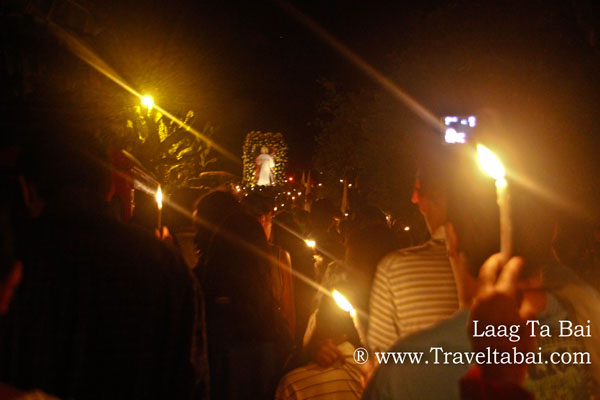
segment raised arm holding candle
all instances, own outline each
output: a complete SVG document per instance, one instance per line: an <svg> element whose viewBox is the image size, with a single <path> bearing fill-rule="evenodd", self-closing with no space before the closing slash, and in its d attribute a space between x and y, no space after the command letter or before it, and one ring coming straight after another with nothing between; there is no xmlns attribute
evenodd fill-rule
<svg viewBox="0 0 600 400"><path fill-rule="evenodd" d="M512 252L512 225L510 217L510 202L508 188L508 184L505 177L505 170L499 159L484 145L478 144L477 149L480 165L485 172L495 180L497 197L497 201L499 209L500 219L500 248L504 265L509 259Z"/></svg>

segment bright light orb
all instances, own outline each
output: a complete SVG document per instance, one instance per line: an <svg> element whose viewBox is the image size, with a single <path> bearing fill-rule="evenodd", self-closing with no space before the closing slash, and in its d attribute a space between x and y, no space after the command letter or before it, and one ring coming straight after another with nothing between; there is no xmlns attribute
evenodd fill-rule
<svg viewBox="0 0 600 400"><path fill-rule="evenodd" d="M152 96L146 95L141 98L141 101L142 105L146 107L150 110L153 108L154 104L154 102Z"/></svg>
<svg viewBox="0 0 600 400"><path fill-rule="evenodd" d="M316 247L316 243L315 241L310 239L306 239L305 242L307 246L311 248L315 248Z"/></svg>
<svg viewBox="0 0 600 400"><path fill-rule="evenodd" d="M161 187L159 186L156 193L155 198L159 209L162 209L162 203L163 197Z"/></svg>
<svg viewBox="0 0 600 400"><path fill-rule="evenodd" d="M410 231L410 227L409 226L405 226L404 229L404 231Z"/></svg>
<svg viewBox="0 0 600 400"><path fill-rule="evenodd" d="M479 158L479 162L482 169L490 176L497 181L497 183L504 181L505 171L503 166L499 159L495 156L493 152L483 145L479 144L477 146L477 150Z"/></svg>

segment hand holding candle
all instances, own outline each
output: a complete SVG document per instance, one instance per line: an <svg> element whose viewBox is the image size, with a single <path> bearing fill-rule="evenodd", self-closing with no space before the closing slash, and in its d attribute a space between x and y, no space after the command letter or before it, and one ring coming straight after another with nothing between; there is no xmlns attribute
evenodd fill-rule
<svg viewBox="0 0 600 400"><path fill-rule="evenodd" d="M502 261L504 265L511 257L512 249L512 226L510 218L510 205L508 189L508 184L505 178L505 170L499 159L485 146L478 144L477 148L480 164L483 170L495 180L496 185L497 201L499 209L500 219L500 249L502 256Z"/></svg>

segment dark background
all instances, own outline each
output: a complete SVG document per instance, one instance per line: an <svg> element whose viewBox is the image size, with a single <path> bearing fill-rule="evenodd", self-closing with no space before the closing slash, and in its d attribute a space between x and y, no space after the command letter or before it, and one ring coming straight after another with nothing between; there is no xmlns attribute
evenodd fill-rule
<svg viewBox="0 0 600 400"><path fill-rule="evenodd" d="M591 204L595 202L598 140L597 111L600 106L599 56L599 7L596 1L426 1L387 2L381 1L294 1L286 4L273 1L106 1L76 1L87 17L81 36L138 91L152 93L159 104L180 114L193 108L200 123L209 122L216 127L214 140L239 156L244 137L251 130L283 132L289 145L289 173L311 168L318 170L324 157L343 158L335 147L316 140L334 129L353 133L344 139L357 157L383 159L392 185L402 189L393 196L408 197L415 164L414 150L427 129L405 106L285 10L287 4L296 7L438 116L450 113L480 114L489 134L520 161L519 166L541 185L551 185ZM96 93L74 78L90 69L78 61L65 61L70 56L50 51L26 16L15 24L14 12L25 14L32 5L44 11L66 2L43 1L6 3L1 16L10 21L3 30L2 44L4 91L2 111L10 119L14 100L32 99L47 86L67 92L80 88L79 98L90 98L115 114L111 107L135 99L114 84L96 84ZM214 166L240 174L238 165L223 161ZM10 67L15 59L28 61ZM336 88L328 91L324 81ZM91 77L92 84L104 78ZM347 112L337 112L350 104Z"/></svg>

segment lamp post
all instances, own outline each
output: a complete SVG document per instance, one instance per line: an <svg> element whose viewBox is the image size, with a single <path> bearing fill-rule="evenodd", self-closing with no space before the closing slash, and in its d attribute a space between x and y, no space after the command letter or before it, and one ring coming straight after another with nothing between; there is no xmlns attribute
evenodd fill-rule
<svg viewBox="0 0 600 400"><path fill-rule="evenodd" d="M481 168L490 176L495 180L497 199L500 217L500 249L502 256L503 263L506 263L510 257L512 252L512 225L510 217L510 202L508 188L508 183L505 177L505 169L500 161L493 152L483 145L477 144L477 151Z"/></svg>

